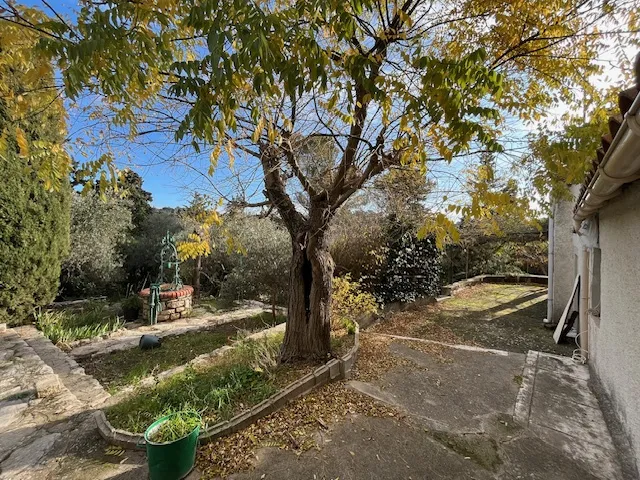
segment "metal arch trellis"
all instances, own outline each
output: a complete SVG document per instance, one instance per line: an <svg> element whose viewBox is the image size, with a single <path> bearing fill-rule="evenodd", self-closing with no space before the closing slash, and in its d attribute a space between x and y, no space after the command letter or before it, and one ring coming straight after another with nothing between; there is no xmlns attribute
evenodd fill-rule
<svg viewBox="0 0 640 480"><path fill-rule="evenodd" d="M180 262L175 244L175 240L168 230L162 241L162 248L160 254L160 263L159 274L156 282L151 284L149 300L149 323L152 325L156 324L158 315L162 309L162 304L160 301L160 295L161 287L165 283L165 268L169 270L173 269L173 279L169 284L170 288L168 290L174 291L182 288L183 284L179 274L180 268Z"/></svg>
<svg viewBox="0 0 640 480"><path fill-rule="evenodd" d="M183 284L179 274L180 270L180 262L175 244L175 239L168 230L162 241L163 246L160 255L160 265L159 274L157 279L157 283L161 284L165 283L165 268L169 270L173 269L173 277L169 290L178 290L182 288Z"/></svg>

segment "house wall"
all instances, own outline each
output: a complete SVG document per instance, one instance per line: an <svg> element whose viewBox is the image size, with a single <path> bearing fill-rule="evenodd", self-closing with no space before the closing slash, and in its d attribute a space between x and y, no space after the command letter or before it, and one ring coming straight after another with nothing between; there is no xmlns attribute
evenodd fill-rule
<svg viewBox="0 0 640 480"><path fill-rule="evenodd" d="M640 181L625 187L623 193L604 207L599 213L599 241L601 252L601 294L600 317L590 317L589 334L589 362L613 404L620 421L628 433L637 462L640 458L640 253Z"/></svg>
<svg viewBox="0 0 640 480"><path fill-rule="evenodd" d="M575 250L572 232L573 230L573 209L575 201L572 199L554 204L553 211L554 226L553 230L554 238L554 257L552 298L553 306L552 323L557 323L561 316L566 305L569 300L577 271ZM576 194L576 188L572 187L572 194Z"/></svg>

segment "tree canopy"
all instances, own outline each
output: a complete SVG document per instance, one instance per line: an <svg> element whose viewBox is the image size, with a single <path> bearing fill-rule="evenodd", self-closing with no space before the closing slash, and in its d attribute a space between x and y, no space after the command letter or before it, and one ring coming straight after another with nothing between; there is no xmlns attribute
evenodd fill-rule
<svg viewBox="0 0 640 480"><path fill-rule="evenodd" d="M501 150L498 140L510 130L505 118L539 119L558 101L573 102L584 92L594 91L588 79L600 69L594 61L606 38L639 30L633 1L606 2L563 0L547 2L457 0L443 3L417 0L395 2L318 0L263 2L170 0L135 2L95 2L86 0L73 23L58 16L53 19L31 18L15 9L4 16L42 32L42 47L59 62L67 95L73 99L88 91L103 98L100 108L111 110L115 124L128 125L132 136L154 130L192 141L195 149L211 148L212 169L224 150L231 161L238 152L252 156L270 172L276 168L295 180L310 196L326 190L334 208L376 174L391 165L414 162L424 165L480 150ZM339 152L327 168L330 181L325 189L314 187L300 165L296 154L302 144L315 137L331 137ZM275 150L276 165L264 165L264 148Z"/></svg>
<svg viewBox="0 0 640 480"><path fill-rule="evenodd" d="M278 213L291 236L292 257L287 330L282 353L283 359L325 358L330 348L329 310L333 269L326 230L337 210L376 176L393 167L412 166L428 172L441 162L488 152L503 152L507 146L501 140L514 133L516 123L540 120L553 104L573 102L593 89L589 78L601 70L595 61L607 36L638 34L636 1L554 0L454 0L443 2L428 0L304 0L246 1L238 0L145 0L134 2L83 0L73 23L53 11L54 18L44 20L10 6L1 18L41 33L40 51L57 61L67 98L75 99L87 94L96 98L96 116L127 130L131 139L163 133L178 142L189 143L195 152L210 151L210 175L223 158L232 167L240 154L264 181L264 205ZM527 202L517 199L517 189L495 190L485 164L482 174L469 183L470 203L448 205L449 211L462 216L485 216L493 212L503 213ZM433 230L438 247L457 234L453 219L443 210L429 218L419 233L425 236ZM328 139L334 146L317 151ZM310 169L309 152L316 154Z"/></svg>

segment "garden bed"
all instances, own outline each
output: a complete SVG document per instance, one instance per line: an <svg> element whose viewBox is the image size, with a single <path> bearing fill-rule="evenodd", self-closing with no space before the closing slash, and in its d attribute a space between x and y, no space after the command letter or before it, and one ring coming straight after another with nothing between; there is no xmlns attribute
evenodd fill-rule
<svg viewBox="0 0 640 480"><path fill-rule="evenodd" d="M162 338L162 346L156 349L144 350L133 348L77 359L78 363L85 369L86 373L94 377L107 389L113 393L127 386L134 385L143 379L153 375L187 363L199 356L213 351L227 344L238 336L238 332L250 332L271 327L287 320L285 316L277 316L275 320L270 314L265 313L251 317L223 324L209 328L185 333L178 335L167 335Z"/></svg>
<svg viewBox="0 0 640 480"><path fill-rule="evenodd" d="M151 386L140 387L116 404L96 414L96 418L101 435L109 442L128 448L140 447L141 434L153 421L164 415L183 410L196 410L202 415L205 427L200 437L202 441L209 441L242 429L259 418L275 411L288 402L332 380L347 377L354 363L358 347L358 331L356 326L356 332L348 338L333 338L332 343L341 352L348 352L319 367L314 364L278 364L277 359L283 337L281 333L243 340L222 355L212 358L208 363L190 366L182 372L174 375Z"/></svg>

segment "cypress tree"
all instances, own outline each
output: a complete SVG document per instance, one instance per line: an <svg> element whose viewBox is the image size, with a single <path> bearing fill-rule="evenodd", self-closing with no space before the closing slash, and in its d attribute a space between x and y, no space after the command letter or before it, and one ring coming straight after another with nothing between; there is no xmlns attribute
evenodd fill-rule
<svg viewBox="0 0 640 480"><path fill-rule="evenodd" d="M36 307L51 302L56 296L62 262L68 251L69 244L70 188L68 177L68 158L61 147L65 132L63 105L55 90L49 88L55 83L51 66L37 57L33 51L37 37L32 33L4 24L0 34L0 323L17 324L24 322Z"/></svg>

